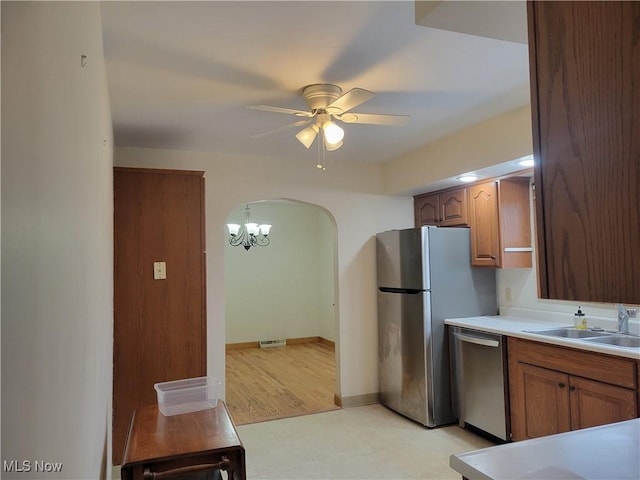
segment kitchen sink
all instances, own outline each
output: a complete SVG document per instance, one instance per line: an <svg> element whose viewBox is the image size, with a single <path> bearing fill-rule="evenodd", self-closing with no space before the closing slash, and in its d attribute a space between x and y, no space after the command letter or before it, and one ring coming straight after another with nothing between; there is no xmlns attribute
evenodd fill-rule
<svg viewBox="0 0 640 480"><path fill-rule="evenodd" d="M623 335L612 335L607 337L601 338L589 338L584 340L590 342L604 344L630 348L640 348L640 337Z"/></svg>
<svg viewBox="0 0 640 480"><path fill-rule="evenodd" d="M533 333L541 335L577 339L600 337L610 338L613 334L609 332L586 330L581 330L570 327L564 327L562 328L549 329L541 330L527 331L527 333Z"/></svg>

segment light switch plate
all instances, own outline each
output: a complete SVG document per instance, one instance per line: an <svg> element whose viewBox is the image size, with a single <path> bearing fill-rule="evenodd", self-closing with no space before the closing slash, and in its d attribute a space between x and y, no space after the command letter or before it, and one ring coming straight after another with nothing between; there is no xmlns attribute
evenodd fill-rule
<svg viewBox="0 0 640 480"><path fill-rule="evenodd" d="M166 279L166 262L154 262L154 279L157 280L161 280Z"/></svg>

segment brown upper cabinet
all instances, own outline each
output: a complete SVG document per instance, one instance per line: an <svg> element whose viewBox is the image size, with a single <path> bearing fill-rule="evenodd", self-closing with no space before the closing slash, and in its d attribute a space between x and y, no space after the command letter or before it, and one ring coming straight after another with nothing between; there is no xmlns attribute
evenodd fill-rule
<svg viewBox="0 0 640 480"><path fill-rule="evenodd" d="M473 266L483 267L524 268L532 266L532 252L530 218L530 196L529 177L514 177L500 180L493 180L473 185L469 189L469 221L471 229L471 262Z"/></svg>
<svg viewBox="0 0 640 480"><path fill-rule="evenodd" d="M415 226L434 225L444 227L469 226L471 230L471 262L473 266L499 268L532 267L532 258L530 200L530 176L515 176L507 178L484 181L465 187L460 187L414 196Z"/></svg>
<svg viewBox="0 0 640 480"><path fill-rule="evenodd" d="M468 209L467 190L464 186L457 188L444 190L440 192L420 195L414 197L415 226L433 225L451 227L456 226L468 226L467 209Z"/></svg>
<svg viewBox="0 0 640 480"><path fill-rule="evenodd" d="M533 138L533 147L536 160L535 176L540 297L553 299L607 302L640 303L640 118L640 2L613 1L571 2L528 1L528 12Z"/></svg>
<svg viewBox="0 0 640 480"><path fill-rule="evenodd" d="M531 210L531 189L529 177L512 177L498 181L499 194L498 198L501 244L501 260L503 268L531 268L533 264L532 253Z"/></svg>
<svg viewBox="0 0 640 480"><path fill-rule="evenodd" d="M497 181L484 182L470 187L470 201L471 251L471 262L473 266L501 267L499 226Z"/></svg>

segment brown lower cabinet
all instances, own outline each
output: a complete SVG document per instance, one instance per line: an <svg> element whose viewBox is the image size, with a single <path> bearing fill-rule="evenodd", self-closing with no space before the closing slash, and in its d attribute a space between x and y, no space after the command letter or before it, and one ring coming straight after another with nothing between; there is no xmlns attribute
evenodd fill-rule
<svg viewBox="0 0 640 480"><path fill-rule="evenodd" d="M634 360L509 337L508 342L510 402L511 414L512 440L516 441L632 419L638 417L638 390L636 365Z"/></svg>

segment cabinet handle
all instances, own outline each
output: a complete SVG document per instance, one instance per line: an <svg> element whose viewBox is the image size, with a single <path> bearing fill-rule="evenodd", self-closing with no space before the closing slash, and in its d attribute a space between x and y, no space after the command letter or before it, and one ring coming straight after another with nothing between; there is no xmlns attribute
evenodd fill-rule
<svg viewBox="0 0 640 480"><path fill-rule="evenodd" d="M558 385L560 388L564 388L565 387L565 383L559 383Z"/></svg>
<svg viewBox="0 0 640 480"><path fill-rule="evenodd" d="M576 390L576 387L574 386L570 386L569 390L572 392Z"/></svg>

